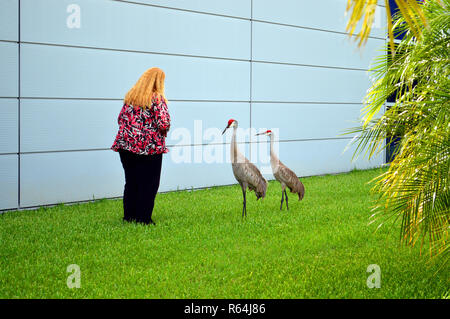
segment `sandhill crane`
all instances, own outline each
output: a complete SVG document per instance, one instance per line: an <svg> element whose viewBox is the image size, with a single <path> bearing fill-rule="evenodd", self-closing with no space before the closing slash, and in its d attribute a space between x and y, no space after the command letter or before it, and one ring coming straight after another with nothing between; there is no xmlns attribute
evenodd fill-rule
<svg viewBox="0 0 450 319"><path fill-rule="evenodd" d="M286 187L288 187L291 193L298 193L299 201L303 199L305 191L304 185L299 179L295 173L282 163L276 155L273 149L274 139L274 135L270 129L266 131L255 135L265 135L270 137L270 160L273 174L276 179L281 183L282 191L282 195L280 209L281 211L285 195L286 199L286 206L288 211L288 196L286 191Z"/></svg>
<svg viewBox="0 0 450 319"><path fill-rule="evenodd" d="M231 153L230 151L233 174L239 183L242 189L243 197L243 206L242 217L247 216L246 205L246 190L248 186L250 191L254 190L256 195L257 199L265 197L268 184L266 180L256 166L249 161L238 149L236 141L236 134L238 123L235 119L230 119L225 129L222 131L222 136L228 128L233 128L233 133L231 143Z"/></svg>

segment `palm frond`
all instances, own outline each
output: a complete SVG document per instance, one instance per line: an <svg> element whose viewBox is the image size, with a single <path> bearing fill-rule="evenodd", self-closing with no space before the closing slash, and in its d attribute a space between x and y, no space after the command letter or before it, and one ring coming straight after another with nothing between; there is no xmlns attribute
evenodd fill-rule
<svg viewBox="0 0 450 319"><path fill-rule="evenodd" d="M350 14L346 29L350 36L355 35L358 42L358 47L360 47L366 43L371 31L377 6L377 0L348 0L347 3L346 12ZM413 34L417 39L421 38L424 26L428 26L426 17L423 11L422 6L417 0L395 0L396 3L401 13ZM391 9L388 0L385 1L387 20L387 24L389 43L393 55L395 54L394 45L394 35L391 14ZM360 31L356 31L359 23L361 23Z"/></svg>
<svg viewBox="0 0 450 319"><path fill-rule="evenodd" d="M430 0L422 5L403 2L398 8L414 13L413 20L411 16L405 17L404 12L394 17L392 34L404 33L404 39L395 46L396 56L382 56L377 59L371 71L374 81L365 99L361 119L361 126L348 130L359 137L353 140L357 145L354 157L365 151L369 158L381 152L392 143L397 137L401 138L396 150L396 156L390 164L388 171L374 180L373 191L380 195L373 208L374 212L373 220L401 220L401 240L404 244L413 245L419 243L422 248L427 246L430 256L439 255L449 258L448 231L450 227L450 70L450 0ZM386 99L394 94L397 101L383 113ZM418 13L418 5L423 13ZM422 35L417 36L418 29Z"/></svg>

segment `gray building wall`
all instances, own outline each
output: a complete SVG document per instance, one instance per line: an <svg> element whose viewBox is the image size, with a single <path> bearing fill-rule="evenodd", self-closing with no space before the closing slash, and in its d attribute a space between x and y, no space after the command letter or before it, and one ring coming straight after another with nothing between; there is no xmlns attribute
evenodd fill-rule
<svg viewBox="0 0 450 319"><path fill-rule="evenodd" d="M211 138L211 133L223 128L229 118L235 118L246 132L240 139L240 148L272 178L267 165L267 145L264 139L257 140L252 133L266 128L277 129L280 158L300 176L342 172L355 168L375 167L383 163L382 155L370 162L363 158L351 163L352 150L342 153L352 136L340 136L344 129L355 126L360 114L362 100L370 84L368 69L372 58L380 54L384 41L385 11L379 6L374 30L365 47L358 51L345 32L345 0L306 1L302 0L191 0L146 0L122 1L106 0L0 0L0 210L118 196L122 195L124 179L118 155L109 149L117 131L117 116L121 108L123 96L145 70L155 65L166 71L166 94L172 119L172 128L167 140L170 150L164 159L160 191L202 187L235 183L228 158L229 134L219 141ZM215 160L208 159L210 154L215 154Z"/></svg>

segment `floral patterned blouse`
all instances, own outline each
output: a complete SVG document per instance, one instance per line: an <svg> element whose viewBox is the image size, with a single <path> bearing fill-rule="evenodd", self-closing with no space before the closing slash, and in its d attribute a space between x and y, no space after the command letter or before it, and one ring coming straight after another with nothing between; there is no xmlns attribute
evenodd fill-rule
<svg viewBox="0 0 450 319"><path fill-rule="evenodd" d="M164 99L155 95L152 100L152 104L150 108L134 107L130 105L124 104L118 117L119 130L111 149L115 151L122 149L141 155L150 155L166 153L169 152L165 145L165 138L170 127L170 117L167 105Z"/></svg>

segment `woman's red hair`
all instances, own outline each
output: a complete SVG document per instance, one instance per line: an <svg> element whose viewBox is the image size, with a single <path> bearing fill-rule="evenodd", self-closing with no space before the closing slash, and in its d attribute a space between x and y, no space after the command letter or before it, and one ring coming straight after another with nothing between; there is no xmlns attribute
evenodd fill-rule
<svg viewBox="0 0 450 319"><path fill-rule="evenodd" d="M152 101L155 95L159 95L167 102L164 92L165 87L164 86L165 74L160 68L154 67L147 70L139 79L133 87L129 90L124 99L124 103L132 106L144 108L152 106Z"/></svg>

